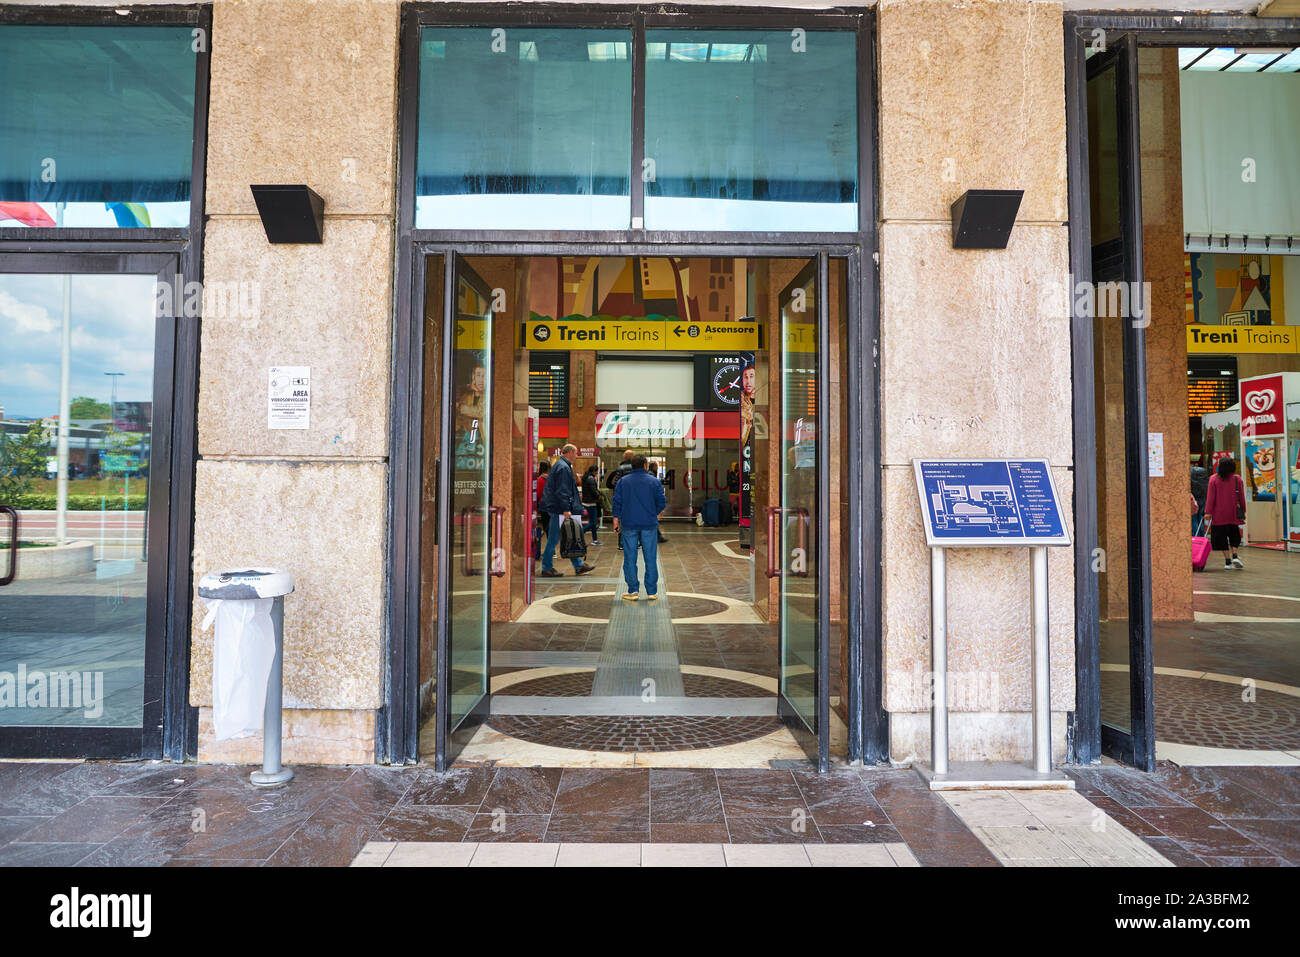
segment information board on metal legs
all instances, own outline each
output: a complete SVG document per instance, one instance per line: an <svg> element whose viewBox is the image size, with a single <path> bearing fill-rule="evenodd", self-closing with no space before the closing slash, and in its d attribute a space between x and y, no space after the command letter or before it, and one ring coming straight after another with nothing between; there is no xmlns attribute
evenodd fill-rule
<svg viewBox="0 0 1300 957"><path fill-rule="evenodd" d="M913 459L928 546L937 547L1070 545L1071 540L1047 459L995 459L941 460Z"/></svg>

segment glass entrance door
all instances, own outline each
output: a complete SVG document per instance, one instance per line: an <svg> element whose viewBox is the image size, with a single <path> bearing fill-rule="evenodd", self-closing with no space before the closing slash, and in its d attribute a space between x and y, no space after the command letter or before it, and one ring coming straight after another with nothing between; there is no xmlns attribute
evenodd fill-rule
<svg viewBox="0 0 1300 957"><path fill-rule="evenodd" d="M828 690L829 597L828 524L824 506L828 499L828 468L825 437L821 434L827 397L824 361L828 320L825 295L827 259L822 255L809 262L780 295L780 334L772 350L779 353L779 504L769 506L769 572L779 575L778 712L820 771L829 765L829 695Z"/></svg>
<svg viewBox="0 0 1300 957"><path fill-rule="evenodd" d="M445 288L442 370L443 392L442 448L448 451L440 461L439 554L443 556L438 594L438 679L435 691L437 706L435 765L441 770L450 765L487 715L489 702L491 578L500 571L500 560L493 555L493 529L501 517L492 507L492 467L493 321L492 294L487 285L458 255L450 259L452 272Z"/></svg>
<svg viewBox="0 0 1300 957"><path fill-rule="evenodd" d="M0 757L128 757L160 754L168 535L171 377L175 319L157 317L157 281L176 270L172 257L0 257L0 425L0 543L6 556L0 563Z"/></svg>
<svg viewBox="0 0 1300 957"><path fill-rule="evenodd" d="M1096 418L1096 476L1099 548L1092 567L1098 578L1097 602L1100 644L1100 701L1103 751L1146 771L1154 767L1154 728L1152 627L1145 387L1145 324L1099 294L1093 325L1093 359ZM1091 273L1095 289L1109 283L1140 290L1143 278L1136 44L1132 37L1124 37L1088 57L1087 66Z"/></svg>

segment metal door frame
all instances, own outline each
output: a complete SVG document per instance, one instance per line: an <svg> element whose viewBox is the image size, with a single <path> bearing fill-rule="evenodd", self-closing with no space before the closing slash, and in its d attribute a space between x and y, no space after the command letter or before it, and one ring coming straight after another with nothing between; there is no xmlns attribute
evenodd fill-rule
<svg viewBox="0 0 1300 957"><path fill-rule="evenodd" d="M157 708L156 720L146 725L144 741L128 751L84 733L76 744L60 745L56 753L46 749L43 741L17 742L18 752L0 745L0 757L153 758L180 762L197 755L198 709L189 704L192 593L190 557L193 548L195 471L197 459L197 410L201 318L173 318L171 393L166 399L171 419L171 450L166 487L169 520L149 522L151 539L160 524L166 531L168 555L187 557L183 563L169 562L164 581L156 585L150 574L150 622L158 621L158 634L149 638L162 644L162 681L158 699L145 705ZM0 6L0 25L117 26L189 26L208 40L196 54L195 92L189 223L183 228L56 228L0 229L0 254L25 254L38 264L51 257L89 255L99 260L116 257L120 263L144 256L166 256L174 264L167 281L187 284L202 281L209 87L212 41L212 5L208 4L132 7ZM163 609L162 618L153 618L155 604ZM25 271L47 271L24 266Z"/></svg>
<svg viewBox="0 0 1300 957"><path fill-rule="evenodd" d="M593 11L568 4L532 3L521 5L427 3L403 5L399 40L397 276L394 317L387 608L388 669L384 702L377 724L376 754L391 762L418 762L419 560L419 502L423 400L423 304L426 255L590 255L799 256L847 256L849 321L842 374L846 387L857 387L847 404L845 451L855 468L848 469L845 497L863 505L850 511L845 533L847 600L842 623L848 634L848 673L842 676L848 715L848 758L874 764L888 761L888 717L883 708L883 657L881 611L881 490L879 432L879 314L876 24L874 9L825 10L672 5L612 6ZM858 229L843 233L706 231L418 230L414 227L420 27L436 25L622 26L632 31L632 183L638 178L645 104L644 61L640 51L645 29L662 27L843 29L857 32ZM640 191L632 189L632 216L639 215Z"/></svg>
<svg viewBox="0 0 1300 957"><path fill-rule="evenodd" d="M108 727L92 725L0 725L0 757L159 758L163 756L164 705L180 704L167 696L167 680L178 663L170 652L176 634L168 627L174 608L172 557L181 546L188 555L188 543L177 546L179 488L187 485L185 477L194 467L179 456L180 436L178 409L186 404L176 388L179 339L188 319L156 314L151 399L153 404L148 497L146 505L147 550L151 558L146 567L143 707L140 727ZM181 256L174 252L65 252L15 253L0 251L0 274L93 275L154 275L156 282L173 284L181 268Z"/></svg>
<svg viewBox="0 0 1300 957"><path fill-rule="evenodd" d="M448 765L448 751L454 748L451 760L462 750L489 713L491 696L491 637L492 625L491 594L492 534L493 524L491 514L485 518L488 547L484 575L487 591L484 641L487 666L484 695L454 728L449 726L451 695L442 691L450 687L451 665L451 614L454 520L451 489L455 464L454 359L458 313L458 279L466 272L481 285L476 288L490 300L492 291L461 255L453 251L445 255L442 314L441 397L440 445L442 450L438 480L438 597L436 607L435 709L435 769L444 771ZM490 409L493 400L495 343L489 335L487 349L489 370L486 400ZM493 443L490 424L484 434L488 449L487 500L490 506L493 501L492 463ZM464 532L466 550L470 548L469 527Z"/></svg>
<svg viewBox="0 0 1300 957"><path fill-rule="evenodd" d="M1130 101L1136 103L1136 48L1150 46L1300 45L1300 18L1260 18L1234 14L1138 15L1072 11L1064 15L1064 48L1068 169L1070 272L1075 282L1092 283L1087 124L1087 51L1093 44L1131 44L1133 61L1126 70L1132 88ZM1074 308L1071 325L1073 394L1075 507L1076 707L1067 726L1067 751L1072 763L1097 763L1106 749L1125 755L1124 742L1103 733L1100 715L1100 652L1099 583L1092 564L1099 540L1096 474L1094 359L1091 317ZM1131 621L1130 659L1145 675L1146 690L1131 688L1131 697L1145 713L1150 691L1150 666L1153 656L1150 603L1149 528L1149 490L1145 481L1146 459L1143 453L1135 467L1125 466L1129 482L1142 475L1140 486L1128 498L1127 528L1130 565L1138 554L1139 564L1129 569L1130 610L1140 608L1141 622ZM1131 170L1121 170L1122 189L1135 191L1129 220L1121 222L1126 244L1133 243L1141 256L1140 164L1130 159ZM1126 348L1125 407L1141 410L1144 423L1148 396L1144 375L1130 377L1138 368L1138 358ZM1127 759L1147 769L1154 766L1154 726L1149 721ZM1142 330L1131 330L1140 341Z"/></svg>

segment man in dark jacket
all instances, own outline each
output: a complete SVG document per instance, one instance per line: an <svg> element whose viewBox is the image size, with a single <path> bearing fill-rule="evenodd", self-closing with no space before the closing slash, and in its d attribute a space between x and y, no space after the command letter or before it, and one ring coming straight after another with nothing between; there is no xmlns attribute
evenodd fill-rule
<svg viewBox="0 0 1300 957"><path fill-rule="evenodd" d="M622 598L634 602L639 596L637 553L639 548L645 560L645 582L648 600L657 600L658 573L657 566L658 518L666 507L666 497L661 483L657 477L645 472L645 456L635 455L631 462L631 470L615 485L613 501L614 528L624 547L623 569L627 590Z"/></svg>
<svg viewBox="0 0 1300 957"><path fill-rule="evenodd" d="M562 573L552 567L559 540L562 522L570 519L575 512L582 514L582 501L572 465L577 456L577 446L567 443L561 450L561 455L552 466L539 503L539 510L549 514L550 518L546 544L542 556L541 577L562 577ZM576 575L586 574L595 569L577 558L571 559Z"/></svg>
<svg viewBox="0 0 1300 957"><path fill-rule="evenodd" d="M622 461L618 467L610 471L606 478L606 485L610 490L614 490L618 481L630 471L631 467L631 461L634 455L633 451L629 449L624 451Z"/></svg>
<svg viewBox="0 0 1300 957"><path fill-rule="evenodd" d="M618 467L610 471L605 480L607 488L614 491L619 480L628 474L631 470L631 462L635 453L630 448L624 451L622 461ZM618 547L621 551L623 547L621 536L618 536L616 529L616 539L618 543Z"/></svg>

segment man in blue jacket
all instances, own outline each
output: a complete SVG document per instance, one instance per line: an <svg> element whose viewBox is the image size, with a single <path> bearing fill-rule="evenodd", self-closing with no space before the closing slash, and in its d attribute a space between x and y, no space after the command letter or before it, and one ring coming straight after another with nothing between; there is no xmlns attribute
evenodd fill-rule
<svg viewBox="0 0 1300 957"><path fill-rule="evenodd" d="M551 467L539 504L539 510L548 514L550 518L546 544L542 556L541 577L562 577L562 573L552 567L560 535L561 524L572 517L573 513L582 514L581 496L572 465L577 456L577 446L567 443L561 450L561 455ZM586 574L595 568L576 558L571 560L576 575Z"/></svg>
<svg viewBox="0 0 1300 957"><path fill-rule="evenodd" d="M624 552L623 568L627 591L622 597L626 600L636 601L639 596L637 561L638 546L644 557L647 598L651 601L657 600L658 571L657 567L658 523L660 514L666 509L666 498L661 481L645 470L646 458L636 454L631 461L631 470L620 479L615 487L612 505L615 532L620 536Z"/></svg>

